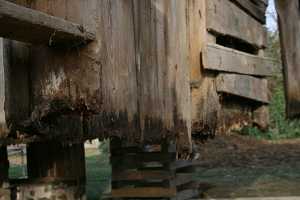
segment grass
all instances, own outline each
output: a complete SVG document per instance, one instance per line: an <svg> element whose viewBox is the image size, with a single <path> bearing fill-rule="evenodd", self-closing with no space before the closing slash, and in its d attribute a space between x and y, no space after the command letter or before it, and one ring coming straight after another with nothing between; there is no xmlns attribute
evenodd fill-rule
<svg viewBox="0 0 300 200"><path fill-rule="evenodd" d="M271 102L269 106L270 112L270 126L268 130L264 132L255 127L247 127L241 130L241 134L255 137L259 139L267 139L271 140L288 139L296 138L300 137L300 120L293 120L291 121L286 119L285 114L285 100L283 86L283 82L281 77L277 77L274 81L275 81L275 87L273 91Z"/></svg>

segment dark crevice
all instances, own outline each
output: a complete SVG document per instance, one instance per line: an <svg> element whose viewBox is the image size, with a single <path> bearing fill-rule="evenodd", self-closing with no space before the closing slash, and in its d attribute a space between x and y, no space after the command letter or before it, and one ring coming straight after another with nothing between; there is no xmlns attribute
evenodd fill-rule
<svg viewBox="0 0 300 200"><path fill-rule="evenodd" d="M247 53L255 55L259 54L258 53L258 48L248 43L236 38L226 35L220 35L216 37L216 44L226 47L230 48Z"/></svg>

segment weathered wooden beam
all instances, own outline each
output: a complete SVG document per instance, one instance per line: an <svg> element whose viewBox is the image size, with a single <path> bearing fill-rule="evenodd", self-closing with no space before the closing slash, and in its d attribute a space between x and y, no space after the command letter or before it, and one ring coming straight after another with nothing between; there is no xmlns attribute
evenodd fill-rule
<svg viewBox="0 0 300 200"><path fill-rule="evenodd" d="M229 1L217 0L208 0L207 3L207 15L206 19L208 32L209 31L215 34L228 35L235 38L240 39L259 48L266 47L267 43L267 35L266 28L262 26L262 24L248 15L248 14L241 10L238 6L233 3Z"/></svg>
<svg viewBox="0 0 300 200"><path fill-rule="evenodd" d="M242 9L261 23L264 24L266 23L265 8L267 7L262 7L256 4L250 0L230 0L235 3Z"/></svg>
<svg viewBox="0 0 300 200"><path fill-rule="evenodd" d="M278 20L280 32L281 44L282 56L283 62L284 82L285 88L286 106L287 116L290 118L300 117L300 42L299 38L300 32L300 19L299 10L300 2L296 0L282 1L284 0L276 0L276 6L278 14Z"/></svg>
<svg viewBox="0 0 300 200"><path fill-rule="evenodd" d="M171 197L175 197L176 195L176 188L171 188L153 187L142 187L138 188L126 188L116 189L112 189L112 197L115 198L119 198L117 197L124 198L156 198Z"/></svg>
<svg viewBox="0 0 300 200"><path fill-rule="evenodd" d="M55 17L39 11L14 4L5 0L0 0L0 26L2 27L0 31L0 37L31 43L38 44L46 44L50 46L54 46L61 45L69 47L82 44L95 39L95 34L86 29L82 25L70 22L65 20L61 18Z"/></svg>
<svg viewBox="0 0 300 200"><path fill-rule="evenodd" d="M203 66L205 69L221 71L229 72L233 72L243 74L255 75L260 76L270 76L274 74L274 68L275 62L270 59L258 56L245 53L218 45L212 44L208 44L205 49L203 53Z"/></svg>
<svg viewBox="0 0 300 200"><path fill-rule="evenodd" d="M217 91L223 93L234 95L253 100L265 103L269 103L268 93L268 89L267 80L265 79L257 78L245 75L229 74L220 74L217 78L216 83Z"/></svg>

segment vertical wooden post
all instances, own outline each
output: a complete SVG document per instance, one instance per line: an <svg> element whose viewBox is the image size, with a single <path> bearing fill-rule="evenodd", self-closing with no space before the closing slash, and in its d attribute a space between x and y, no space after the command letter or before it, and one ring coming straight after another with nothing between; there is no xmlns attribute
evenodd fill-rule
<svg viewBox="0 0 300 200"><path fill-rule="evenodd" d="M29 144L27 148L28 181L20 186L18 189L19 194L17 195L20 200L25 199L30 199L34 200L39 199L57 199L80 200L85 199L85 166L84 147L83 143L78 144L66 145L56 142L46 142L44 143L37 143Z"/></svg>
<svg viewBox="0 0 300 200"><path fill-rule="evenodd" d="M6 146L1 146L0 149L0 200L9 200L10 198L10 193L8 189L4 187L6 187L8 183L8 176L9 164L8 159Z"/></svg>

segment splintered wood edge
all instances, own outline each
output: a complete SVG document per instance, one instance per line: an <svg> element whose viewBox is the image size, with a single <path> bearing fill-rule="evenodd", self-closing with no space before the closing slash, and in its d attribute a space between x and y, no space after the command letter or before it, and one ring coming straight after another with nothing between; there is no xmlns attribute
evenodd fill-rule
<svg viewBox="0 0 300 200"><path fill-rule="evenodd" d="M52 16L42 12L32 9L21 6L4 0L0 0L0 24L5 25L6 28L0 30L0 36L10 39L18 40L22 42L39 43L45 43L51 46L51 42L56 43L62 43L70 41L83 42L91 41L96 38L95 33L91 32L81 25L66 20L58 17ZM57 39L59 41L54 41Z"/></svg>

